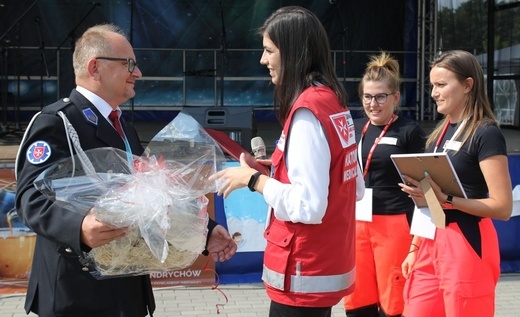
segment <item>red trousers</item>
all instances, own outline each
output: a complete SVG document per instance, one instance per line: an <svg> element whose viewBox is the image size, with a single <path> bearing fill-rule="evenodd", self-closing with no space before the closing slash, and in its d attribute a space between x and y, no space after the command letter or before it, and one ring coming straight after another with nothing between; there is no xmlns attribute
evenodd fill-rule
<svg viewBox="0 0 520 317"><path fill-rule="evenodd" d="M401 269L401 265L409 250L412 238L406 215L373 215L372 222L356 221L356 282L354 292L344 298L344 306L346 310L354 310L368 305L379 304L386 315L400 315L403 310L403 292L405 281Z"/></svg>
<svg viewBox="0 0 520 317"><path fill-rule="evenodd" d="M444 229L437 229L434 240L424 239L417 255L417 261L406 284L404 293L405 303L405 310L402 316L411 317L494 317L495 288L500 274L500 261L498 240L496 232L491 219L483 218L477 224L480 230L482 258L478 255L468 242L457 223L451 223Z"/></svg>

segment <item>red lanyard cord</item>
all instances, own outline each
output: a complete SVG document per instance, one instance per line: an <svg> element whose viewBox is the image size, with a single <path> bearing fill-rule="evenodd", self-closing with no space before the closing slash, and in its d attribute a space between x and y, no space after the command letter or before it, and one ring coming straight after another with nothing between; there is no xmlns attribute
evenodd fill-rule
<svg viewBox="0 0 520 317"><path fill-rule="evenodd" d="M395 120L396 115L394 114L393 113L390 119L385 126L378 137L378 138L375 139L373 144L368 154L363 172L363 178L365 178L368 172L371 162L374 151L377 146L382 138L386 133L390 126ZM363 139L369 126L370 122L370 120L368 120L363 129L362 132L361 138Z"/></svg>
<svg viewBox="0 0 520 317"><path fill-rule="evenodd" d="M219 288L220 280L218 274L212 269L207 267L211 258L209 255L206 263L203 269L203 271L209 271L215 273L216 278L216 282L211 288L212 290L216 290L220 292L223 296L225 300L225 303L219 303L215 304L217 312L217 314L220 314L220 308L218 307L222 307L228 303L228 299L225 293Z"/></svg>
<svg viewBox="0 0 520 317"><path fill-rule="evenodd" d="M439 147L442 142L442 141L446 134L448 128L450 124L450 120L447 120L445 126L444 125L443 129L436 142L436 144L433 152L435 153Z"/></svg>

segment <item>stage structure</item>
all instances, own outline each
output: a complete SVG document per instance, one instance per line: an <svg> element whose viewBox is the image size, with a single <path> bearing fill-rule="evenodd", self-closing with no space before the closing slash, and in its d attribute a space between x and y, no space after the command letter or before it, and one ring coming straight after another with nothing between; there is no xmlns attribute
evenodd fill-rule
<svg viewBox="0 0 520 317"><path fill-rule="evenodd" d="M280 6L299 5L308 8L320 18L329 35L335 67L340 81L344 83L350 97L350 105L353 110L361 110L357 90L360 77L370 54L377 54L381 50L387 51L399 59L403 73L403 108L407 116L414 117L417 109L417 38L418 0L401 0L390 3L375 0L337 1L254 1L224 0L220 1L198 0L182 0L167 4L159 0L118 2L111 1L87 2L77 0L63 1L55 0L37 1L22 0L0 9L4 23L11 27L3 32L2 49L2 84L3 88L1 109L4 133L13 129L13 123L25 122L43 106L68 95L74 84L71 62L74 41L89 26L100 23L111 22L120 26L129 33L143 77L136 85L137 96L123 105L138 121L164 119L164 112L176 111L186 107L251 107L255 111L259 109L272 109L273 88L266 68L259 63L262 52L261 36L256 32L265 19Z"/></svg>

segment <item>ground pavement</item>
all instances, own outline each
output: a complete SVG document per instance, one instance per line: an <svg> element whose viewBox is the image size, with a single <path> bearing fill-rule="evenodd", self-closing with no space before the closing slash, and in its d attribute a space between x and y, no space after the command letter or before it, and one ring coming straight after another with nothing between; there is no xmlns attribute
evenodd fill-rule
<svg viewBox="0 0 520 317"><path fill-rule="evenodd" d="M265 317L268 313L269 301L262 284L258 283L245 284L225 284L218 286L224 295L217 290L213 290L209 287L188 287L158 288L154 289L157 307L154 317L175 317L179 316L204 317L216 316L227 317ZM495 317L520 317L520 273L502 274L497 288L496 309ZM21 295L0 296L0 317L20 317L27 316L24 312L23 307L25 296ZM333 317L345 316L341 302L333 308ZM227 296L228 302L223 306L219 306L220 314L218 314L216 304L225 303ZM28 316L37 316L33 313Z"/></svg>

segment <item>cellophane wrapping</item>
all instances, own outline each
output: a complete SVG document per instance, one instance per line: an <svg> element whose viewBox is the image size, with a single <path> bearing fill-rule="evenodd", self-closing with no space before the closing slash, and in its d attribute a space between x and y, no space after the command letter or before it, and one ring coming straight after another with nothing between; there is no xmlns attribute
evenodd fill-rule
<svg viewBox="0 0 520 317"><path fill-rule="evenodd" d="M43 172L34 182L36 188L53 200L60 201L73 205L73 210L85 212L91 210L99 221L118 228L127 228L128 232L125 236L88 252L85 256L94 276L101 278L146 274L153 272L184 268L190 266L203 251L206 243L208 217L207 210L208 200L205 195L215 191L215 182L209 182L208 177L222 168L225 158L219 146L191 116L182 112L151 140L142 156L136 156L115 148L99 148L88 150L57 162Z"/></svg>

